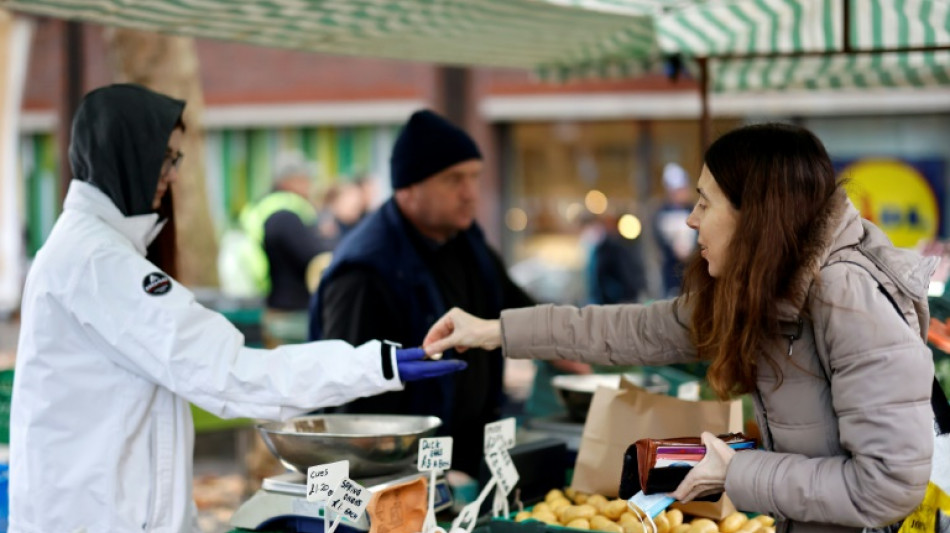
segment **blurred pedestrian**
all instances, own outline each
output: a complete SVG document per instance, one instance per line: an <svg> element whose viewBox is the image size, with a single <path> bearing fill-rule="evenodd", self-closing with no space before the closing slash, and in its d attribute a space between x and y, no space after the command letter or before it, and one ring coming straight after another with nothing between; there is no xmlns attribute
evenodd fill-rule
<svg viewBox="0 0 950 533"><path fill-rule="evenodd" d="M654 217L654 235L662 256L662 265L661 269L664 295L669 298L679 295L685 267L690 256L694 252L696 245L696 232L685 223L692 209L693 194L687 172L677 163L669 163L664 166L662 181L665 192L665 201Z"/></svg>
<svg viewBox="0 0 950 533"><path fill-rule="evenodd" d="M250 240L257 244L264 253L249 255L249 259L259 264L243 266L264 272L265 310L261 320L266 346L271 347L285 343L296 343L307 341L307 309L310 297L310 291L307 282L307 271L313 259L326 250L316 233L317 211L311 200L313 166L301 153L286 152L279 155L276 160L272 191L258 201L245 207L240 216L241 227Z"/></svg>

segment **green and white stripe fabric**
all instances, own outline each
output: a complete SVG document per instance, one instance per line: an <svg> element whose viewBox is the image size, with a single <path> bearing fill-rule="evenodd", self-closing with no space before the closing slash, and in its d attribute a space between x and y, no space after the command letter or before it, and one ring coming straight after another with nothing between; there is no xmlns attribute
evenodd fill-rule
<svg viewBox="0 0 950 533"><path fill-rule="evenodd" d="M950 85L950 51L791 57L772 59L715 59L722 56L806 52L826 52L843 50L844 1L850 1L851 50L869 50L950 45L950 3L945 0L738 0L702 3L686 7L659 16L657 20L658 41L663 52L695 57L710 56L709 70L712 90L720 92L765 89L790 89L892 87Z"/></svg>
<svg viewBox="0 0 950 533"><path fill-rule="evenodd" d="M657 48L651 15L617 14L534 0L0 0L0 7L54 17L177 34L241 41L265 46L293 48L328 53L423 61L454 65L481 65L532 69L542 65L585 64L610 56L641 57L654 53Z"/></svg>
<svg viewBox="0 0 950 533"><path fill-rule="evenodd" d="M679 54L695 75L696 65L691 58L708 57L711 88L719 92L766 89L930 86L950 84L950 51L757 59L735 59L728 56L830 52L843 50L845 1L850 7L851 48L859 51L906 47L950 46L950 0L240 0L0 0L0 8L156 31L331 53L434 62L444 64L531 68L550 78L633 76L658 69L663 55Z"/></svg>

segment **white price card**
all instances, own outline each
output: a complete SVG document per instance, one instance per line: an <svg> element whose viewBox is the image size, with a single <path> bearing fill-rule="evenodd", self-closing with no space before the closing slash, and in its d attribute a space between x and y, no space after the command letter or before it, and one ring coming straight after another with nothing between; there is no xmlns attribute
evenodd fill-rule
<svg viewBox="0 0 950 533"><path fill-rule="evenodd" d="M453 441L452 437L437 437L433 438L422 438L419 443L418 466L418 471L431 471L438 470L445 471L451 468L452 453Z"/></svg>
<svg viewBox="0 0 950 533"><path fill-rule="evenodd" d="M340 483L344 479L349 477L349 460L336 461L337 462L314 466L308 468L307 477L307 501L311 502L322 501L326 501L332 496L335 489Z"/></svg>
<svg viewBox="0 0 950 533"><path fill-rule="evenodd" d="M507 418L492 423L486 424L484 434L484 449L486 454L489 452L498 444L504 449L511 449L515 444L516 423L514 418Z"/></svg>
<svg viewBox="0 0 950 533"><path fill-rule="evenodd" d="M498 489L505 495L509 494L519 479L519 475L510 455L506 449L497 447L486 454L486 462L492 475L497 481Z"/></svg>
<svg viewBox="0 0 950 533"><path fill-rule="evenodd" d="M338 486L329 502L330 508L341 516L353 522L357 522L364 512L369 502L371 495L370 491L358 483L348 478L344 478Z"/></svg>

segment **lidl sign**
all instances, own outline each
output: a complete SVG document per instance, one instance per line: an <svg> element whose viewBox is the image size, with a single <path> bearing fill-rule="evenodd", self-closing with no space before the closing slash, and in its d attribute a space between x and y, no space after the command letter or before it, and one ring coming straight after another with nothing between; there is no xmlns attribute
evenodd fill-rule
<svg viewBox="0 0 950 533"><path fill-rule="evenodd" d="M942 219L944 188L944 163L942 159L913 160L880 158L869 158L847 161L836 161L835 166L841 176L847 179L846 189L851 200L864 217L883 229L896 246L910 248L917 246L922 241L930 241L944 234L941 223Z"/></svg>

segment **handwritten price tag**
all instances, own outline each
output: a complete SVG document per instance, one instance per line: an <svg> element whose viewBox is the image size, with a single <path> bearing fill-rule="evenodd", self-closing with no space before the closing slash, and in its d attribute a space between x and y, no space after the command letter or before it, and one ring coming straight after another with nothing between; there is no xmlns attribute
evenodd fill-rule
<svg viewBox="0 0 950 533"><path fill-rule="evenodd" d="M514 418L507 418L492 423L486 424L484 435L484 450L487 455L497 444L504 449L511 449L515 444L516 423Z"/></svg>
<svg viewBox="0 0 950 533"><path fill-rule="evenodd" d="M349 477L349 460L345 460L321 465L308 467L307 478L307 501L311 502L322 501L327 501L333 495L335 488L339 486L342 480Z"/></svg>
<svg viewBox="0 0 950 533"><path fill-rule="evenodd" d="M451 466L453 441L452 437L439 437L435 438L424 438L420 439L418 460L418 471L450 470Z"/></svg>
<svg viewBox="0 0 950 533"><path fill-rule="evenodd" d="M497 447L486 454L486 462L492 475L497 481L498 489L505 495L509 494L517 483L520 477L508 451L503 448Z"/></svg>
<svg viewBox="0 0 950 533"><path fill-rule="evenodd" d="M334 492L329 502L330 508L341 516L346 518L354 523L361 517L367 506L371 495L370 491L358 483L348 478L344 478Z"/></svg>

